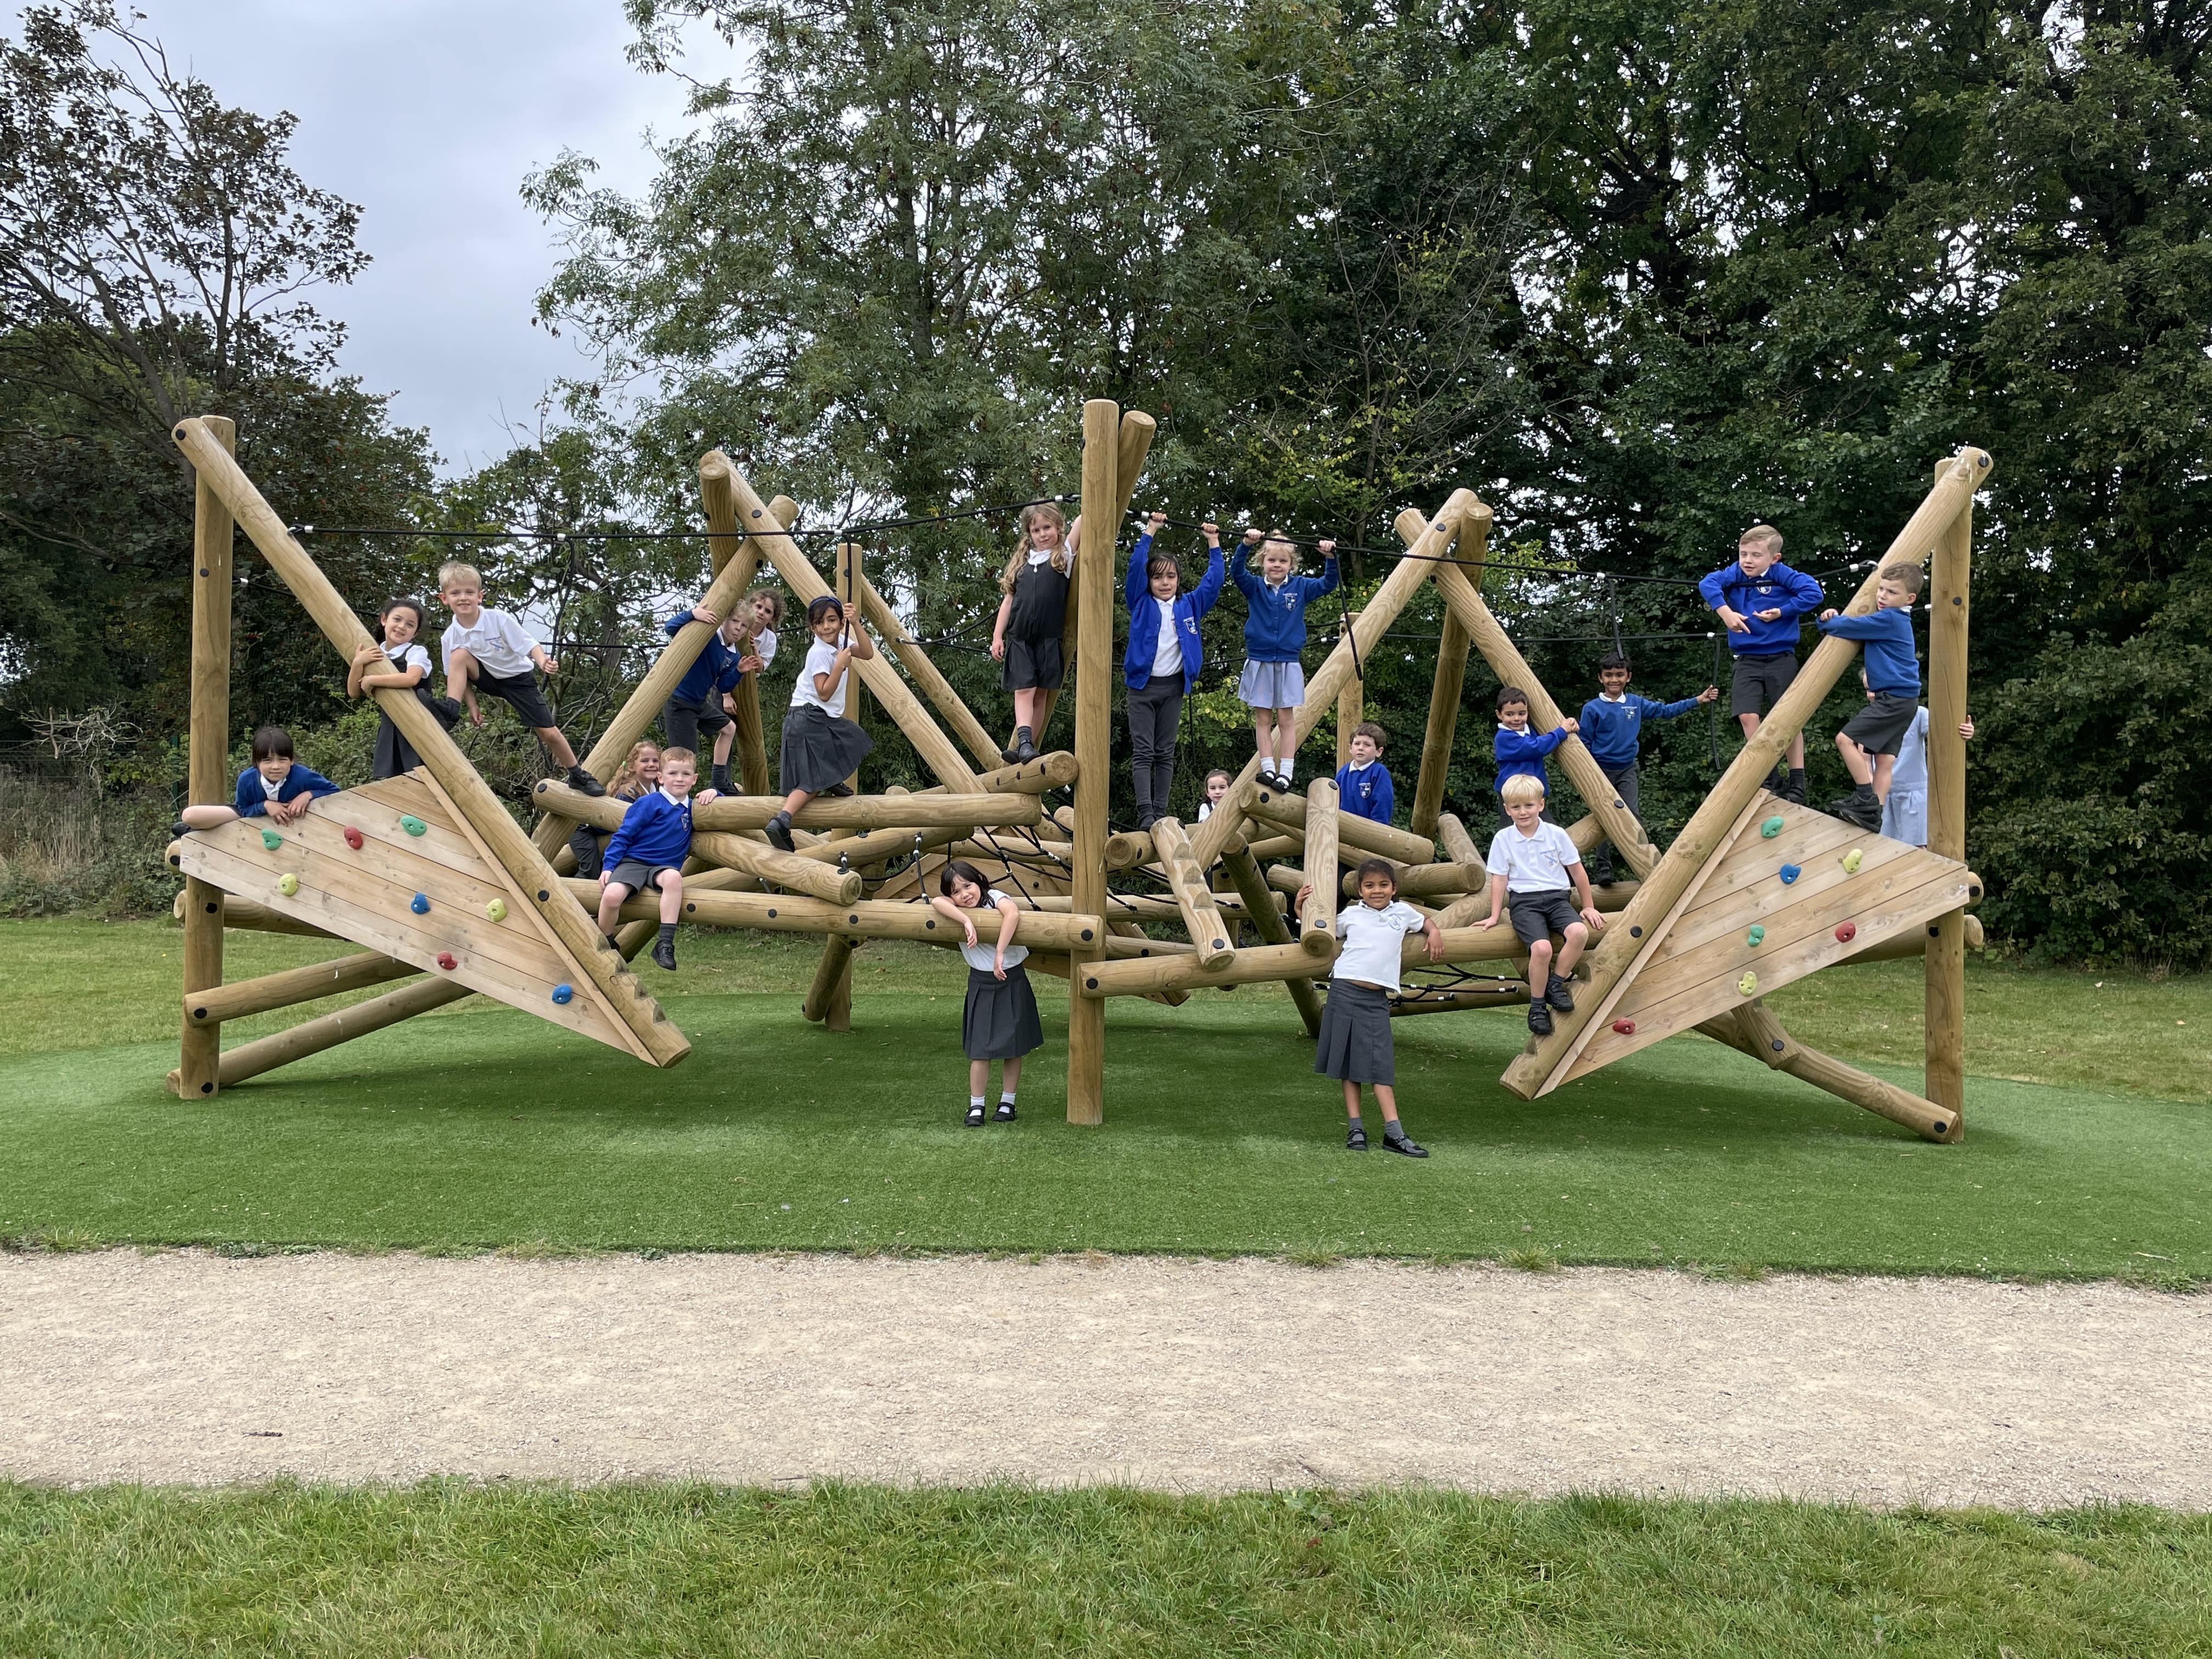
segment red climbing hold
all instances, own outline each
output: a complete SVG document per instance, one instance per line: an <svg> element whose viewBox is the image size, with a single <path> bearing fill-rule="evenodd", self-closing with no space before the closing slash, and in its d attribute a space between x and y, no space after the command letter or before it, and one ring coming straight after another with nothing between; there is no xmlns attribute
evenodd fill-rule
<svg viewBox="0 0 2212 1659"><path fill-rule="evenodd" d="M1855 937L1857 930L1855 922L1847 921L1838 925L1834 931L1834 936L1838 942L1850 943Z"/></svg>
<svg viewBox="0 0 2212 1659"><path fill-rule="evenodd" d="M360 850L363 847L364 840L362 834L356 827L347 825L343 828L343 838L352 850Z"/></svg>
<svg viewBox="0 0 2212 1659"><path fill-rule="evenodd" d="M437 964L441 969L450 971L457 967L457 960L451 952L440 952L435 958Z"/></svg>
<svg viewBox="0 0 2212 1659"><path fill-rule="evenodd" d="M1613 1021L1612 1030L1623 1036L1632 1035L1636 1029L1635 1022L1632 1019L1624 1018Z"/></svg>

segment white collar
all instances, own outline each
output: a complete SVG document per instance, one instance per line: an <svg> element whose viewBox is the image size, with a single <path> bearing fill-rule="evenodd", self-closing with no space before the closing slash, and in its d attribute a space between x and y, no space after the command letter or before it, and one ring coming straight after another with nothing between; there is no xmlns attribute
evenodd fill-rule
<svg viewBox="0 0 2212 1659"><path fill-rule="evenodd" d="M1619 695L1608 694L1601 692L1599 701L1612 703L1625 703L1627 696L1626 692Z"/></svg>
<svg viewBox="0 0 2212 1659"><path fill-rule="evenodd" d="M1510 732L1517 736L1531 734L1534 731L1533 723L1520 728L1512 728L1501 721L1498 723L1498 730Z"/></svg>
<svg viewBox="0 0 2212 1659"><path fill-rule="evenodd" d="M1363 771L1379 763L1379 755L1375 760L1364 763L1347 761L1345 770L1354 772Z"/></svg>
<svg viewBox="0 0 2212 1659"><path fill-rule="evenodd" d="M689 796L679 798L669 793L665 785L657 787L656 792L673 804L682 807L688 807L690 804Z"/></svg>
<svg viewBox="0 0 2212 1659"><path fill-rule="evenodd" d="M1054 550L1032 548L1028 552L1028 563L1032 567L1039 566L1049 562L1053 558Z"/></svg>

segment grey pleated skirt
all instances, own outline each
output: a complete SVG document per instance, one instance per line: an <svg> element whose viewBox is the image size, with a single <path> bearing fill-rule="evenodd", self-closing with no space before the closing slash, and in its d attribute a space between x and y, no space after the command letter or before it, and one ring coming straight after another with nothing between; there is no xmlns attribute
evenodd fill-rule
<svg viewBox="0 0 2212 1659"><path fill-rule="evenodd" d="M1280 709L1298 708L1305 700L1305 683L1300 662L1267 662L1248 659L1242 672L1238 690L1239 699L1249 707Z"/></svg>
<svg viewBox="0 0 2212 1659"><path fill-rule="evenodd" d="M873 747L873 741L856 722L831 715L816 704L796 704L787 710L782 731L780 750L779 787L786 793L797 789L816 793L849 777Z"/></svg>
<svg viewBox="0 0 2212 1659"><path fill-rule="evenodd" d="M1042 1045L1043 1039L1036 1002L1025 969L1018 963L1008 966L1003 982L988 969L970 968L963 1017L963 1048L967 1057L971 1060L1003 1060L1022 1057Z"/></svg>
<svg viewBox="0 0 2212 1659"><path fill-rule="evenodd" d="M1320 1026L1314 1068L1316 1073L1341 1080L1395 1085L1395 1062L1388 994L1382 989L1343 980L1331 980Z"/></svg>

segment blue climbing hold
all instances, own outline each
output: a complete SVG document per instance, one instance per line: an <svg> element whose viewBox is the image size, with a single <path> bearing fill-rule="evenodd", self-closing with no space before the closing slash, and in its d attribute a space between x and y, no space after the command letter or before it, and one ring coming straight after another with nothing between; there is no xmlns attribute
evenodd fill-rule
<svg viewBox="0 0 2212 1659"><path fill-rule="evenodd" d="M574 994L573 986L564 982L556 985L551 994L551 999L555 1003L564 1005L571 1001Z"/></svg>
<svg viewBox="0 0 2212 1659"><path fill-rule="evenodd" d="M426 895L417 892L412 897L410 903L410 911L417 915L426 915L431 909L430 902Z"/></svg>
<svg viewBox="0 0 2212 1659"><path fill-rule="evenodd" d="M1778 873L1783 883L1786 884L1793 884L1802 873L1802 868L1795 864L1785 863L1780 866Z"/></svg>

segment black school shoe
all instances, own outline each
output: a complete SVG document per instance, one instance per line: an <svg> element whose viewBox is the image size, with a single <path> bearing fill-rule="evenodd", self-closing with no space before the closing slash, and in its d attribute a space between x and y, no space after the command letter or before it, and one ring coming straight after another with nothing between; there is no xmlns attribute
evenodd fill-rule
<svg viewBox="0 0 2212 1659"><path fill-rule="evenodd" d="M596 798L605 797L606 791L605 786L597 777L580 764L568 769L567 781L570 786L588 797Z"/></svg>
<svg viewBox="0 0 2212 1659"><path fill-rule="evenodd" d="M1831 802L1826 810L1830 815L1842 819L1869 832L1879 832L1882 820L1881 804L1871 799L1863 799L1855 794Z"/></svg>
<svg viewBox="0 0 2212 1659"><path fill-rule="evenodd" d="M665 970L675 970L677 964L672 940L657 939L652 949L651 957L655 964Z"/></svg>
<svg viewBox="0 0 2212 1659"><path fill-rule="evenodd" d="M771 817L763 828L763 833L769 844L777 850L787 853L795 852L795 842L792 835L788 817L784 814L780 812Z"/></svg>
<svg viewBox="0 0 2212 1659"><path fill-rule="evenodd" d="M1346 1150L1363 1152L1369 1149L1368 1139L1363 1125L1355 1122L1347 1128Z"/></svg>
<svg viewBox="0 0 2212 1659"><path fill-rule="evenodd" d="M1386 1124L1383 1139L1383 1146L1386 1151L1416 1158L1425 1158L1430 1155L1427 1150L1407 1136L1399 1123Z"/></svg>
<svg viewBox="0 0 2212 1659"><path fill-rule="evenodd" d="M1549 1007L1565 1012L1574 1012L1571 981L1554 972L1549 977L1545 1000Z"/></svg>
<svg viewBox="0 0 2212 1659"><path fill-rule="evenodd" d="M1543 1000L1531 1001L1527 1021L1529 1030L1539 1036L1550 1036L1554 1030L1550 1011Z"/></svg>
<svg viewBox="0 0 2212 1659"><path fill-rule="evenodd" d="M1802 780L1793 777L1785 777L1784 783L1774 792L1779 799L1794 804L1802 805L1806 804L1806 785Z"/></svg>
<svg viewBox="0 0 2212 1659"><path fill-rule="evenodd" d="M986 1109L981 1103L971 1103L966 1109L963 1119L964 1125L970 1127L980 1127L986 1121Z"/></svg>
<svg viewBox="0 0 2212 1659"><path fill-rule="evenodd" d="M850 798L855 793L850 785L841 781L828 787L820 792L823 796L832 798Z"/></svg>
<svg viewBox="0 0 2212 1659"><path fill-rule="evenodd" d="M994 1121L1004 1123L1016 1121L1018 1115L1013 1103L1001 1100L992 1116Z"/></svg>
<svg viewBox="0 0 2212 1659"><path fill-rule="evenodd" d="M180 819L173 823L169 829L172 839L179 839L191 832L191 827Z"/></svg>

